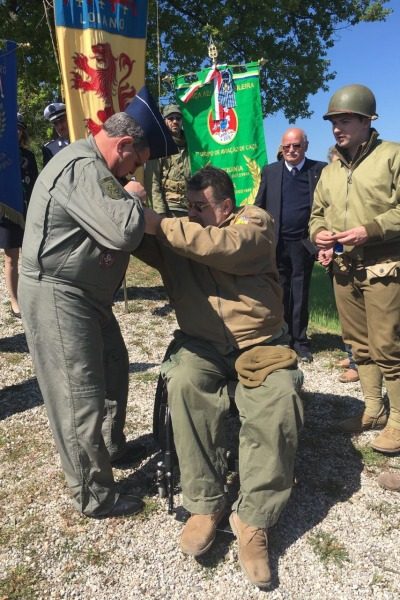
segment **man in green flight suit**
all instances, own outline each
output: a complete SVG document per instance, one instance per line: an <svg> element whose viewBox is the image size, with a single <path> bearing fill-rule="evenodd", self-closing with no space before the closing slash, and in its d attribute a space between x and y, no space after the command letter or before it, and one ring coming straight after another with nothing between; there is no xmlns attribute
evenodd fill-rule
<svg viewBox="0 0 400 600"><path fill-rule="evenodd" d="M182 113L179 105L169 104L163 110L163 116L166 124L179 150L179 154L147 162L145 173L145 186L147 195L151 202L154 211L164 216L173 217L187 216L186 198L187 182L191 175L190 159L185 135L182 126Z"/></svg>
<svg viewBox="0 0 400 600"><path fill-rule="evenodd" d="M89 517L133 515L142 509L142 501L134 496L119 494L115 488L112 467L120 459L129 461L136 449L126 442L124 431L128 393L129 359L119 326L112 310L114 295L125 274L131 253L141 241L145 228L143 209L139 197L124 188L119 181L148 160L151 155L160 156L168 152L166 139L172 140L154 104L151 114L151 123L157 118L165 130L162 137L163 151L158 154L153 137L147 133L154 130L138 118L140 125L132 115L135 99L140 109L150 106L146 88L142 88L126 112L111 116L96 135L71 144L53 158L41 173L34 188L26 224L22 255L22 267L18 295L20 299L23 324L61 462L76 508Z"/></svg>

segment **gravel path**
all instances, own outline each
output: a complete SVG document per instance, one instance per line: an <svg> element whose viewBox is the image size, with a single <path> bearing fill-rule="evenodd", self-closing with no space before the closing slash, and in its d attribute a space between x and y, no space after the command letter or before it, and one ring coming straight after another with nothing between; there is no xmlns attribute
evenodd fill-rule
<svg viewBox="0 0 400 600"><path fill-rule="evenodd" d="M0 549L0 600L64 599L99 600L178 599L192 600L293 599L309 600L398 599L400 595L400 495L381 490L376 482L376 474L387 469L400 469L400 457L388 458L370 450L368 443L377 434L369 433L351 437L336 433L332 423L361 406L362 393L359 384L340 384L335 366L339 352L319 351L311 365L305 366L305 383L302 395L307 423L301 435L296 467L296 481L291 498L277 525L269 533L271 560L274 582L270 592L262 592L246 581L237 563L237 544L229 533L219 533L211 552L197 560L183 556L178 549L182 524L167 513L166 503L148 483L159 455L152 455L134 468L114 471L120 489L141 495L146 503L145 513L137 517L98 521L84 518L73 509L54 446L20 322L11 316L4 280L4 254L0 251ZM129 312L125 313L122 292L114 306L130 353L130 394L127 428L128 437L137 438L152 449L152 408L159 365L175 325L174 317L168 310L159 280L153 277L150 284L146 283L146 272L135 264L134 279L128 279ZM231 477L232 496L237 484L235 477ZM177 493L175 506L182 501Z"/></svg>

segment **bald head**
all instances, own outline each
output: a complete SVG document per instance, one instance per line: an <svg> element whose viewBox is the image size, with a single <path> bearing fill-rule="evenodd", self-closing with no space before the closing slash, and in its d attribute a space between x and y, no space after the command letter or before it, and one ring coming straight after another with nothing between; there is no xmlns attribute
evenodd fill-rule
<svg viewBox="0 0 400 600"><path fill-rule="evenodd" d="M281 145L284 160L293 166L296 166L302 162L305 156L305 154L308 148L308 143L306 134L301 128L289 128L283 135Z"/></svg>

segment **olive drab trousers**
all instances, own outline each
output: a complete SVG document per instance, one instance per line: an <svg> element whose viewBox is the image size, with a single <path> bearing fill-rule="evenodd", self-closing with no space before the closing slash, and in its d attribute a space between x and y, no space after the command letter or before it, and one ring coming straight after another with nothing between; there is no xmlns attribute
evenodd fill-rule
<svg viewBox="0 0 400 600"><path fill-rule="evenodd" d="M174 439L179 461L184 507L193 514L208 514L218 511L225 502L225 480L227 471L225 430L224 418L229 408L229 399L226 387L227 379L237 379L234 364L241 351L234 351L225 357L207 342L182 335L175 349L171 349L161 369L162 374L166 380L174 434ZM301 401L295 390L293 374L302 378L302 371L284 369L271 373L260 387L250 388L238 383L235 398L241 421L239 456L240 490L238 500L233 507L245 523L261 528L273 526L289 498L293 482L293 472L298 433L303 421L303 411Z"/></svg>
<svg viewBox="0 0 400 600"><path fill-rule="evenodd" d="M109 513L118 497L115 489L110 457L115 457L126 443L123 431L125 422L128 391L128 354L118 324L110 308L101 307L78 288L61 282L57 283L46 277L39 281L21 275L19 283L22 301L21 310L23 322L38 381L44 400L51 428L74 503L78 510L91 517Z"/></svg>
<svg viewBox="0 0 400 600"><path fill-rule="evenodd" d="M349 267L347 272L334 273L334 288L344 342L351 344L355 361L359 368L359 375L365 398L365 411L372 416L377 416L383 407L381 384L383 375L389 398L390 410L388 426L400 430L400 274L399 267L390 269L390 262L366 267Z"/></svg>

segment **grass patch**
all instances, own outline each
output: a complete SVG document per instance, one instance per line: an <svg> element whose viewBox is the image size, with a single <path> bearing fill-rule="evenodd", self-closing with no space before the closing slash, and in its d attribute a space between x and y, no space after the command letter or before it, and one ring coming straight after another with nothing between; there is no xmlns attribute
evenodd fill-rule
<svg viewBox="0 0 400 600"><path fill-rule="evenodd" d="M150 267L135 257L131 256L126 274L127 287L134 286L139 286L143 285L147 287L154 286L162 286L162 281L158 271L154 268Z"/></svg>
<svg viewBox="0 0 400 600"><path fill-rule="evenodd" d="M6 600L26 600L34 597L36 586L40 579L40 577L35 569L19 566L14 569L5 577L0 580L0 598Z"/></svg>
<svg viewBox="0 0 400 600"><path fill-rule="evenodd" d="M140 513L140 517L143 518L147 518L158 511L159 507L158 502L152 498L151 497L147 497L143 499L144 503L144 507L142 512Z"/></svg>
<svg viewBox="0 0 400 600"><path fill-rule="evenodd" d="M311 534L308 539L308 542L315 553L326 566L328 562L332 562L339 567L343 566L344 562L349 561L348 553L345 547L339 542L335 536L323 531L319 531L318 533Z"/></svg>
<svg viewBox="0 0 400 600"><path fill-rule="evenodd" d="M398 507L390 505L390 504L383 502L375 504L375 503L368 504L367 507L370 510L386 517L388 517L392 514L396 514L398 511Z"/></svg>
<svg viewBox="0 0 400 600"><path fill-rule="evenodd" d="M375 451L369 446L363 446L355 445L356 451L361 458L363 462L366 467L382 467L386 464L388 459L383 455Z"/></svg>
<svg viewBox="0 0 400 600"><path fill-rule="evenodd" d="M318 329L324 331L336 332L340 334L341 332L332 285L329 275L325 272L325 268L318 263L315 263L313 270L310 291L310 301L309 305L310 313L310 320L311 324Z"/></svg>
<svg viewBox="0 0 400 600"><path fill-rule="evenodd" d="M135 372L130 375L133 380L138 381L145 384L158 382L159 374L158 372Z"/></svg>

